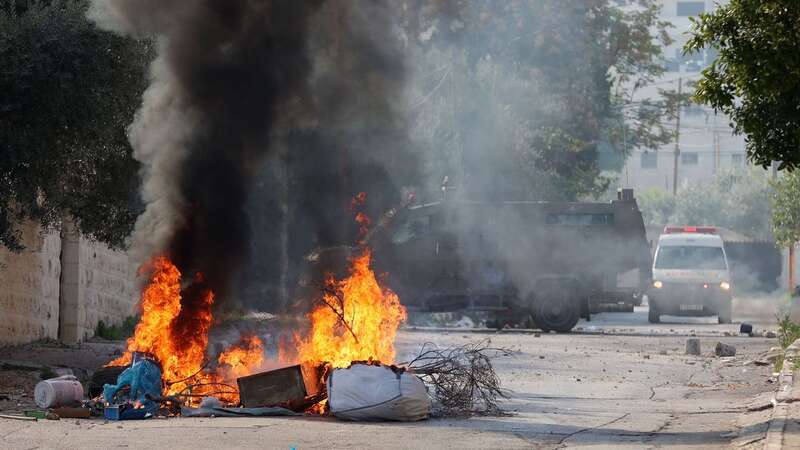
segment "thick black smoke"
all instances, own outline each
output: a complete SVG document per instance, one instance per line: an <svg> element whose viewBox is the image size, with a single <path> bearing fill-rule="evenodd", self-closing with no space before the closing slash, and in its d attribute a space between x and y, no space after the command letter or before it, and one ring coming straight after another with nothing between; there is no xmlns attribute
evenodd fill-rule
<svg viewBox="0 0 800 450"><path fill-rule="evenodd" d="M383 167L390 145L373 153L365 150L376 127L397 133L404 126L393 118L404 79L403 65L392 33L390 5L380 2L327 2L318 0L94 0L90 15L100 26L126 34L157 39L160 54L152 67L152 80L130 134L136 157L145 166L142 194L148 208L138 220L132 244L133 255L142 262L159 254L168 254L188 280L199 280L195 273L203 273L203 285L222 297L230 297L238 276L254 250L252 225L245 208L246 201L260 201L252 196L253 181L264 178L264 160L272 154L271 163L287 165L285 170L267 172L286 177L277 184L297 187L295 196L269 194L262 203L274 207L292 201L295 205L261 214L267 232L288 215L303 217L309 243L334 227L329 210L342 204L359 186L346 186L347 177L363 166ZM335 200L316 204L315 194L342 187ZM326 160L339 160L341 167L319 170ZM321 144L309 149L301 144L312 140ZM278 254L260 256L277 262ZM268 238L276 242L280 237L269 233Z"/></svg>

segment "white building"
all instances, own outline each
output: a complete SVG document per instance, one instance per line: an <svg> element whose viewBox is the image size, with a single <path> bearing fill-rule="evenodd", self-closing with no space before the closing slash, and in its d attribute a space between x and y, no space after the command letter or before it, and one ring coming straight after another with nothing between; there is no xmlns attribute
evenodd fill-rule
<svg viewBox="0 0 800 450"><path fill-rule="evenodd" d="M717 170L740 166L746 165L744 136L733 136L725 116L717 114L709 107L692 104L684 107L681 111L677 184L679 188L683 185L712 177ZM699 54L683 55L682 49L688 38L687 32L692 28L689 17L713 10L718 3L727 3L727 0L662 0L661 19L671 22L675 27L669 31L674 42L664 50L667 72L653 85L636 92L635 98L656 97L659 88L678 90L679 79L683 86L683 92L688 92L687 84L699 78L701 71L716 57L712 49ZM633 149L619 176L619 186L639 190L658 187L669 191L673 190L673 174L675 159L675 143L671 142L656 151L645 152L641 149ZM674 119L667 126L675 128Z"/></svg>

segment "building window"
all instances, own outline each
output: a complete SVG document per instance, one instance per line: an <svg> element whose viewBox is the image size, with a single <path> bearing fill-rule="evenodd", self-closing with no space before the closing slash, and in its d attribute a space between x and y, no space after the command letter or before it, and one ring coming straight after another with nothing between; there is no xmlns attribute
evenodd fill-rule
<svg viewBox="0 0 800 450"><path fill-rule="evenodd" d="M739 166L743 165L744 158L742 154L731 154L731 165L734 166Z"/></svg>
<svg viewBox="0 0 800 450"><path fill-rule="evenodd" d="M677 1L677 16L682 17L697 16L705 11L705 1Z"/></svg>
<svg viewBox="0 0 800 450"><path fill-rule="evenodd" d="M697 165L698 163L699 158L698 157L698 153L694 152L685 152L681 153L681 164L684 165Z"/></svg>
<svg viewBox="0 0 800 450"><path fill-rule="evenodd" d="M653 169L658 167L657 153L653 152L649 152L641 154L641 169Z"/></svg>

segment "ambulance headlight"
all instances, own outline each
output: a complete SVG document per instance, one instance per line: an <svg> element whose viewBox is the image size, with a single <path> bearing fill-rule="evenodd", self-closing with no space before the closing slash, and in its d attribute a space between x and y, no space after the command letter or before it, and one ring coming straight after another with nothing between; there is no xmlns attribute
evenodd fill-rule
<svg viewBox="0 0 800 450"><path fill-rule="evenodd" d="M661 289L663 287L663 283L661 281L657 280L653 282L653 287L657 289Z"/></svg>
<svg viewBox="0 0 800 450"><path fill-rule="evenodd" d="M720 283L720 288L725 291L730 290L731 287L729 283L725 281L724 281Z"/></svg>

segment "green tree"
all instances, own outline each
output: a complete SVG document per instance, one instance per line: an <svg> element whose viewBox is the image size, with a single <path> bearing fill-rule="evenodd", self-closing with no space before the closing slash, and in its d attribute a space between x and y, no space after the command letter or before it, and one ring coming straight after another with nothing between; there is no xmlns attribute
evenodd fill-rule
<svg viewBox="0 0 800 450"><path fill-rule="evenodd" d="M637 199L646 224L653 225L679 224L684 225L709 225L727 228L750 237L765 239L769 238L771 232L769 219L771 212L770 200L773 194L773 190L766 173L757 167L744 170L722 171L706 182L693 184L679 190L676 198L660 188L642 192Z"/></svg>
<svg viewBox="0 0 800 450"><path fill-rule="evenodd" d="M652 188L639 192L636 196L638 205L646 225L661 226L669 224L674 213L676 204L675 197L669 192L660 188Z"/></svg>
<svg viewBox="0 0 800 450"><path fill-rule="evenodd" d="M670 24L658 20L659 4L656 0L618 1L614 0L512 1L497 2L488 0L436 2L418 0L412 4L405 28L409 36L415 37L422 78L412 89L420 99L417 132L428 141L428 153L439 158L429 166L434 183L447 174L471 196L563 200L603 194L611 181L602 175L598 162L599 147L612 148L622 161L633 148L656 148L672 139L672 132L663 126L676 104L670 98L636 99L634 93L658 78L664 72L660 49L670 41L666 31Z"/></svg>
<svg viewBox="0 0 800 450"><path fill-rule="evenodd" d="M25 220L34 219L46 226L57 225L64 215L72 216L84 234L113 245L121 245L132 228L138 209L138 163L133 159L125 128L132 120L147 82L147 64L152 55L151 44L132 40L101 31L85 17L88 4L86 0L16 1L0 1L0 158L0 244L15 250L21 249L18 225Z"/></svg>
<svg viewBox="0 0 800 450"><path fill-rule="evenodd" d="M800 45L800 9L796 0L732 0L726 5L719 6L714 12L702 14L694 21L690 38L685 47L685 52L696 52L709 48L718 53L716 60L703 71L695 92L695 100L706 103L729 116L734 130L747 136L746 146L749 158L755 163L766 167L773 161L781 161L780 169L795 169L800 163L800 108L800 61L797 50Z"/></svg>
<svg viewBox="0 0 800 450"><path fill-rule="evenodd" d="M793 171L786 174L775 181L774 186L775 191L772 201L772 212L771 217L772 227L772 231L776 241L781 247L788 247L800 240L800 203L797 202L800 197L800 172Z"/></svg>

